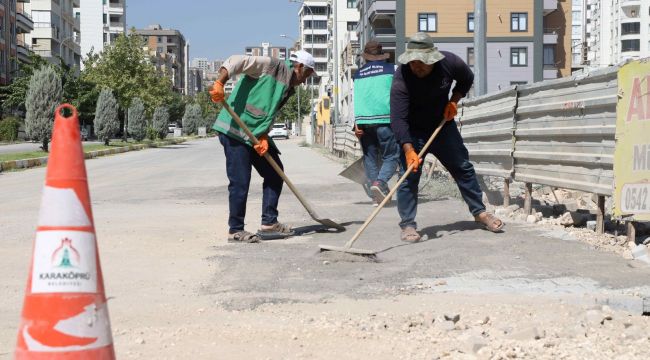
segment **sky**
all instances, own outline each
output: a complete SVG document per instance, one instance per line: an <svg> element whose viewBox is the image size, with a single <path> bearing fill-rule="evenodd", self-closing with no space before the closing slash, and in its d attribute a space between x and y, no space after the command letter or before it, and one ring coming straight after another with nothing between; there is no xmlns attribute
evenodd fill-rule
<svg viewBox="0 0 650 360"><path fill-rule="evenodd" d="M135 27L139 29L152 24L159 24L163 27L179 30L190 44L190 59L197 57L204 57L210 60L224 59L234 54L243 54L246 46L258 46L263 42L269 42L273 45L291 47L293 41L279 36L285 34L294 38L298 38L298 12L301 4L292 3L287 0L127 0L127 28Z"/></svg>

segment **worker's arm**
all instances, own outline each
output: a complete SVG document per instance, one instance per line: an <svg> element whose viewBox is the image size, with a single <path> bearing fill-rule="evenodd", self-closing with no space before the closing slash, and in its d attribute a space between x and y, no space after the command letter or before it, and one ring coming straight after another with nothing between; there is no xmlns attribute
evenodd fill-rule
<svg viewBox="0 0 650 360"><path fill-rule="evenodd" d="M259 78L263 73L266 68L270 65L273 60L269 57L238 55L233 55L226 60L220 69L218 77L213 86L213 88L210 94L213 102L218 103L225 100L224 84L233 76L240 74L244 74L253 78Z"/></svg>
<svg viewBox="0 0 650 360"><path fill-rule="evenodd" d="M391 127L394 133L395 137L399 144L403 145L412 143L412 141L409 129L408 119L410 99L409 98L409 92L401 72L401 66L394 74L390 95L390 113Z"/></svg>
<svg viewBox="0 0 650 360"><path fill-rule="evenodd" d="M453 79L457 82L452 90L452 96L450 100L456 103L461 99L466 96L473 84L474 79L474 75L471 69L461 58L454 54L450 54L445 56L451 63Z"/></svg>

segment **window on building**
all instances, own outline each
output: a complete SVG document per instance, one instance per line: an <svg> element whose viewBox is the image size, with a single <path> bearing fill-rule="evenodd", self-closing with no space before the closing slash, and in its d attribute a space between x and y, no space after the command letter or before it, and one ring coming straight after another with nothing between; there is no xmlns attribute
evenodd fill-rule
<svg viewBox="0 0 650 360"><path fill-rule="evenodd" d="M623 52L636 51L640 51L640 40L638 39L633 39L631 40L622 40L621 43L621 51Z"/></svg>
<svg viewBox="0 0 650 360"><path fill-rule="evenodd" d="M556 49L555 45L544 45L543 50L543 65L548 66L556 66L556 62L555 57Z"/></svg>
<svg viewBox="0 0 650 360"><path fill-rule="evenodd" d="M474 48L472 47L468 47L467 50L467 65L470 66L474 66L475 58L474 52Z"/></svg>
<svg viewBox="0 0 650 360"><path fill-rule="evenodd" d="M525 47L515 47L511 48L511 58L510 65L514 67L523 67L527 66L528 62L528 56L527 58L528 49Z"/></svg>
<svg viewBox="0 0 650 360"><path fill-rule="evenodd" d="M347 22L347 31L355 31L357 26L357 22Z"/></svg>
<svg viewBox="0 0 650 360"><path fill-rule="evenodd" d="M621 24L621 35L638 34L640 34L640 23L638 22L635 22L631 23L625 23Z"/></svg>
<svg viewBox="0 0 650 360"><path fill-rule="evenodd" d="M103 14L103 24L107 24L107 14Z"/></svg>
<svg viewBox="0 0 650 360"><path fill-rule="evenodd" d="M437 13L418 13L418 31L427 32L437 32Z"/></svg>
<svg viewBox="0 0 650 360"><path fill-rule="evenodd" d="M472 11L471 13L467 13L467 31L470 32L474 32L475 26L474 18L474 14Z"/></svg>
<svg viewBox="0 0 650 360"><path fill-rule="evenodd" d="M514 32L524 32L528 31L528 21L527 23L528 14L526 13L511 13L511 31Z"/></svg>
<svg viewBox="0 0 650 360"><path fill-rule="evenodd" d="M527 81L510 81L510 85L512 86L521 85L526 85L527 83Z"/></svg>
<svg viewBox="0 0 650 360"><path fill-rule="evenodd" d="M356 8L357 4L357 0L347 0L347 8Z"/></svg>

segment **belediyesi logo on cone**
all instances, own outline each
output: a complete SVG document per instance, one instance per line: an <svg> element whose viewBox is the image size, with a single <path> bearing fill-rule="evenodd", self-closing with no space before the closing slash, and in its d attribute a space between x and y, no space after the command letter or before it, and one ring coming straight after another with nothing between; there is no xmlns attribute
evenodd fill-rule
<svg viewBox="0 0 650 360"><path fill-rule="evenodd" d="M79 269L81 265L81 256L78 250L74 247L72 239L66 237L61 240L60 246L53 251L51 257L51 269L46 272L42 272L38 274L40 280L51 281L50 285L72 285L76 282L83 280L86 281L91 280L92 277L90 273Z"/></svg>

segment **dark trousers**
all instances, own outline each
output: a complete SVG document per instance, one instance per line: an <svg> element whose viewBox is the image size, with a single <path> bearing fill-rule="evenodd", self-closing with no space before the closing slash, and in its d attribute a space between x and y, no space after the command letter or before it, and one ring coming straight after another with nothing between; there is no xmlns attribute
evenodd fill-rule
<svg viewBox="0 0 650 360"><path fill-rule="evenodd" d="M247 199L251 177L251 168L254 167L258 173L263 178L262 225L271 225L277 223L278 211L278 204L283 185L283 180L270 165L267 160L257 154L253 148L241 142L223 134L219 134L220 141L223 146L226 159L226 170L229 181L229 217L228 224L230 234L243 230L246 210ZM268 152L281 168L283 167L276 148L270 147Z"/></svg>
<svg viewBox="0 0 650 360"><path fill-rule="evenodd" d="M370 183L378 180L386 184L395 173L399 163L400 150L389 123L385 125L367 126L360 125L364 132L360 140L364 156L364 165L366 176Z"/></svg>
<svg viewBox="0 0 650 360"><path fill-rule="evenodd" d="M433 154L450 173L456 182L462 196L468 206L471 213L475 216L485 211L485 206L482 200L482 191L478 183L473 166L470 162L468 151L464 144L455 122L449 122L442 129L427 151ZM401 218L400 227L417 227L416 218L418 199L418 188L421 172L421 167L417 173L411 173L401 185L398 191L398 211ZM412 134L414 149L419 153L432 134ZM404 174L406 167L406 160L402 152L400 172Z"/></svg>

